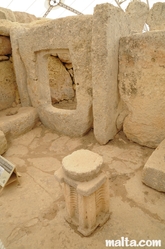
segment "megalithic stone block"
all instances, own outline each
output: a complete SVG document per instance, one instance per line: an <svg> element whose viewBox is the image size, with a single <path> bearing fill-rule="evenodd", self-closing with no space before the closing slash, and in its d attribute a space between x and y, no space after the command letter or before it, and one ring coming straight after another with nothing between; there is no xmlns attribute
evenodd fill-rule
<svg viewBox="0 0 165 249"><path fill-rule="evenodd" d="M160 144L155 150L149 158L145 165L143 169L142 180L146 185L158 191L165 192L165 140L163 140Z"/></svg>
<svg viewBox="0 0 165 249"><path fill-rule="evenodd" d="M125 36L129 34L129 29L128 20L126 15L124 11L110 4L106 3L107 4L96 5L94 12L93 19L92 42L92 73L93 95L93 104L94 126L94 133L97 140L100 144L106 144L109 140L113 139L117 131L117 118L120 112L119 104L118 83L118 59L119 41L120 37Z"/></svg>
<svg viewBox="0 0 165 249"><path fill-rule="evenodd" d="M14 66L16 65L15 69L16 77L22 106L27 106L31 105L36 108L41 121L45 126L51 129L70 136L80 136L85 134L91 129L93 124L92 109L92 83L91 60L92 23L93 19L91 15L86 16L80 16L61 18L60 19L39 21L35 23L24 26L24 25L13 26L10 31L10 36L12 45ZM48 58L52 55L59 55L61 59L66 53L69 54L73 66L76 90L76 95L77 105L75 110L71 110L55 108L52 104L49 81Z"/></svg>

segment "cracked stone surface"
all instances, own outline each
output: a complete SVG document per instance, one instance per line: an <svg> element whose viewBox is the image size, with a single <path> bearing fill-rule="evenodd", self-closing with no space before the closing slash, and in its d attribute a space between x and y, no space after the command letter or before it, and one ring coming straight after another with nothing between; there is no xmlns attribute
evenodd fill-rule
<svg viewBox="0 0 165 249"><path fill-rule="evenodd" d="M0 238L6 249L53 249L57 248L62 249L105 249L105 239L112 239L116 240L125 237L136 240L161 239L163 249L165 246L165 194L152 189L142 183L142 170L144 165L154 150L140 146L135 143L128 141L122 132L116 135L115 139L104 146L99 145L95 139L92 131L83 137L77 138L72 138L53 133L41 125L23 135L13 140L8 144L8 149L3 156L15 164L19 173L21 174L20 180L21 184L14 183L6 187L0 197ZM61 167L62 159L74 151L80 149L86 149L99 154L103 157L104 163L104 169L109 176L110 190L110 205L111 217L103 227L97 229L96 232L89 237L83 237L64 220L65 206L62 190L60 186L54 177L54 171Z"/></svg>

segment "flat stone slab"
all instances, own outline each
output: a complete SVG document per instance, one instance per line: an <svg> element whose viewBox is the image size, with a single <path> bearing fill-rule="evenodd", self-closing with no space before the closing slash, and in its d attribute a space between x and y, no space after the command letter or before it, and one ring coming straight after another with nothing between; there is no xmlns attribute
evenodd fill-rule
<svg viewBox="0 0 165 249"><path fill-rule="evenodd" d="M88 150L80 149L82 150L78 150L67 156L62 160L62 166L64 171L67 176L74 180L81 181L85 181L90 180L96 176L99 172L101 168L103 163L103 159L102 156L101 156L96 153L92 152Z"/></svg>
<svg viewBox="0 0 165 249"><path fill-rule="evenodd" d="M165 140L163 140L157 148L152 154L149 158L144 167L143 170L142 180L144 183L152 188L162 192L165 192Z"/></svg>

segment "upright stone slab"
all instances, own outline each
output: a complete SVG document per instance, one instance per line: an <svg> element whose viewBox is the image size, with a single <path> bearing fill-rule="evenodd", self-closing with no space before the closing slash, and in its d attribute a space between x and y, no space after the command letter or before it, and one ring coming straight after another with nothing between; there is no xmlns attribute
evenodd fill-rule
<svg viewBox="0 0 165 249"><path fill-rule="evenodd" d="M165 30L165 3L158 2L157 4L156 2L150 10L149 13L147 20L147 24L149 25L150 31L155 30Z"/></svg>
<svg viewBox="0 0 165 249"><path fill-rule="evenodd" d="M18 87L22 105L25 106L32 104L36 109L43 124L49 128L70 136L81 136L90 130L93 124L92 115L92 83L91 60L92 21L92 16L88 15L89 16L79 16L69 17L52 20L46 20L34 23L24 26L24 25L12 28L11 33L10 31L13 53L13 57ZM65 55L69 53L73 67L75 80L76 90L77 105L75 110L58 109L52 106L50 91L48 71L48 57L51 55L60 54L61 58L63 53Z"/></svg>
<svg viewBox="0 0 165 249"><path fill-rule="evenodd" d="M8 60L9 61L4 61L0 62L0 110L2 110L11 107L13 102L15 101L17 89L16 81L13 66L13 64Z"/></svg>
<svg viewBox="0 0 165 249"><path fill-rule="evenodd" d="M98 142L102 144L106 144L109 140L113 138L117 132L116 121L119 113L118 106L119 102L118 87L117 74L118 76L118 57L119 41L120 37L124 36L129 34L129 32L126 14L120 9L112 5L107 3L108 4L102 4L95 7L93 18L92 48L92 72L93 94L93 104L94 126L94 133L96 138Z"/></svg>
<svg viewBox="0 0 165 249"><path fill-rule="evenodd" d="M165 140L163 140L160 144L155 150L149 158L145 165L143 169L142 181L147 185L154 189L158 190L159 191L165 192Z"/></svg>
<svg viewBox="0 0 165 249"><path fill-rule="evenodd" d="M154 148L156 148L165 137L165 81L165 42L164 44L165 36L165 31L153 31L122 38L120 40L119 63L119 88L121 97L127 106L129 113L127 117L125 118L123 128L126 135L129 139L142 145Z"/></svg>
<svg viewBox="0 0 165 249"><path fill-rule="evenodd" d="M149 9L146 3L138 1L131 1L126 9L126 13L129 19L130 23L131 32L135 32L142 33L142 31L146 22L149 11Z"/></svg>

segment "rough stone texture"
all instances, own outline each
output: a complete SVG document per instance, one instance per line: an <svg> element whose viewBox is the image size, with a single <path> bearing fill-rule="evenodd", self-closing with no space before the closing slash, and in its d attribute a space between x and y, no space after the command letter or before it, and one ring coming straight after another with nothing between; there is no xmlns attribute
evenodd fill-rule
<svg viewBox="0 0 165 249"><path fill-rule="evenodd" d="M14 23L10 21L5 19L1 19L0 22L0 34L6 36L10 36L10 31L11 27L15 24Z"/></svg>
<svg viewBox="0 0 165 249"><path fill-rule="evenodd" d="M118 240L122 237L137 240L160 239L163 247L165 243L164 229L165 225L165 198L164 193L158 192L142 183L141 180L142 167L151 154L153 150L128 141L121 131L114 140L103 146L99 145L96 141L92 131L83 137L75 138L69 138L68 142L63 135L56 139L60 134L52 132L41 125L26 134L26 138L31 137L31 133L36 134L31 142L28 139L28 144L24 144L28 150L27 154L7 156L3 156L17 166L18 171L23 175L19 178L22 185L18 186L14 183L5 188L0 198L0 211L1 215L0 224L0 238L4 245L8 249L36 249L41 248L52 249L56 248L63 249L105 249L105 239L111 239ZM64 199L61 187L54 177L54 171L61 167L60 163L53 163L53 158L61 162L62 158L73 152L75 148L70 149L75 141L79 141L80 146L76 149L88 149L97 153L101 154L106 162L106 170L110 173L109 188L110 210L111 214L110 218L102 228L97 229L93 235L87 238L79 235L64 219L65 209ZM14 147L18 147L24 143L25 137L20 136L19 139L13 139L9 145L9 149L14 151ZM49 140L47 134L57 142L56 150L50 150L52 141ZM42 128L42 132L38 133L38 128Z"/></svg>
<svg viewBox="0 0 165 249"><path fill-rule="evenodd" d="M14 15L13 11L12 11L9 9L0 7L0 19L4 19L14 22L16 21L15 15Z"/></svg>
<svg viewBox="0 0 165 249"><path fill-rule="evenodd" d="M3 132L1 130L0 132L0 155L2 155L7 149L7 141L5 136Z"/></svg>
<svg viewBox="0 0 165 249"><path fill-rule="evenodd" d="M165 30L165 3L158 2L157 4L156 2L150 10L149 13L147 20L147 24L149 25L150 31L155 30Z"/></svg>
<svg viewBox="0 0 165 249"><path fill-rule="evenodd" d="M2 110L12 106L12 103L15 101L17 89L16 83L15 76L13 68L13 64L9 61L1 61L0 64L0 110Z"/></svg>
<svg viewBox="0 0 165 249"><path fill-rule="evenodd" d="M12 34L12 40L13 38L12 45L12 54L14 67L16 73L17 71L20 72L15 74L17 75L15 75L18 88L18 90L20 94L21 105L24 107L26 107L31 106L31 102L28 91L27 86L27 73L25 69L24 63L22 63L21 56L20 58L18 43L17 39L17 35ZM17 25L15 26L11 26L10 28L14 27L17 29L20 27Z"/></svg>
<svg viewBox="0 0 165 249"><path fill-rule="evenodd" d="M67 156L62 160L62 163L63 169L67 176L71 178L72 179L80 181L85 181L94 178L99 172L103 163L103 158L99 155L96 153L92 152L88 150L85 150L81 149L83 150L78 150Z"/></svg>
<svg viewBox="0 0 165 249"><path fill-rule="evenodd" d="M73 83L69 73L67 71L60 59L58 57L50 56L49 55L48 61L49 79L50 88L51 94L52 103L59 102L60 100L64 100L72 99L74 96L74 91L72 86L72 82Z"/></svg>
<svg viewBox="0 0 165 249"><path fill-rule="evenodd" d="M23 23L28 23L36 20L37 19L36 16L28 13L16 11L13 12L15 16L16 22Z"/></svg>
<svg viewBox="0 0 165 249"><path fill-rule="evenodd" d="M131 32L135 32L142 33L142 31L146 22L149 11L149 9L146 3L138 1L131 1L126 9L126 13L129 19Z"/></svg>
<svg viewBox="0 0 165 249"><path fill-rule="evenodd" d="M16 27L11 30L11 38L13 53L13 59L15 67L17 81L22 105L26 106L32 102L32 106L36 107L43 124L52 129L54 129L71 136L76 136L85 134L92 126L92 109L91 111L92 101L91 91L92 85L91 58L92 21L92 16L77 16L73 17L68 17L63 19L49 20L42 22L34 23L28 26ZM51 105L51 100L49 83L48 70L47 66L48 62L47 58L52 54L64 52L69 50L74 70L76 89L77 105L76 110L63 110L55 108Z"/></svg>
<svg viewBox="0 0 165 249"><path fill-rule="evenodd" d="M142 145L155 148L165 137L165 131L164 127L165 121L165 103L164 99L165 93L165 70L164 72L165 64L165 46L164 42L165 36L165 32L162 31L158 32L149 32L142 34L137 34L129 37L121 38L120 42L119 61L120 61L119 68L119 88L121 97L127 106L129 113L125 119L123 128L125 133L129 139Z"/></svg>
<svg viewBox="0 0 165 249"><path fill-rule="evenodd" d="M36 110L32 107L21 107L15 115L5 116L1 116L0 121L0 130L2 130L6 136L16 137L32 129L36 124L38 120L38 116Z"/></svg>
<svg viewBox="0 0 165 249"><path fill-rule="evenodd" d="M103 165L103 158L98 154L88 150L81 149L73 152L73 153L63 158L62 163L62 167L56 171L54 175L56 179L59 183L63 185L63 191L65 199L66 210L65 219L71 224L75 226L79 232L85 236L88 236L95 231L98 226L102 226L108 220L110 216L109 207L109 183L108 176L101 170Z"/></svg>
<svg viewBox="0 0 165 249"><path fill-rule="evenodd" d="M120 9L112 5L107 3L107 4L96 5L93 17L93 23L92 46L92 72L93 94L93 103L94 125L94 131L96 138L99 143L104 144L114 137L117 132L116 121L117 117L119 113L118 106L119 102L117 77L118 71L118 55L119 41L120 37L130 34L129 33L127 18L124 12Z"/></svg>
<svg viewBox="0 0 165 249"><path fill-rule="evenodd" d="M37 19L36 16L33 15L25 12L13 11L9 9L0 7L0 19L4 19L8 20L12 22L24 23L28 23L36 20Z"/></svg>
<svg viewBox="0 0 165 249"><path fill-rule="evenodd" d="M143 169L142 181L147 185L154 189L158 190L159 191L165 192L165 140L163 140L160 144L155 150L149 158L145 165Z"/></svg>
<svg viewBox="0 0 165 249"><path fill-rule="evenodd" d="M5 36L0 35L0 56L6 55L10 55L12 52L11 44L10 42L10 38Z"/></svg>

